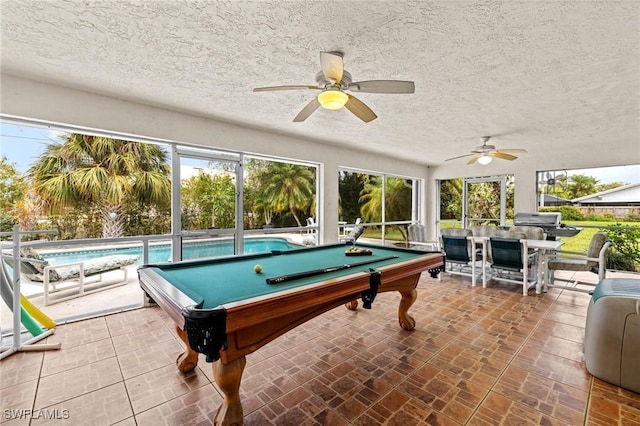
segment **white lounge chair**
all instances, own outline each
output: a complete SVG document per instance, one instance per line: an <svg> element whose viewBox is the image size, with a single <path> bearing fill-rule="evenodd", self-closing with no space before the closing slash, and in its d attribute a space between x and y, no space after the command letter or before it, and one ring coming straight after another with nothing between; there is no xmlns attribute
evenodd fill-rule
<svg viewBox="0 0 640 426"><path fill-rule="evenodd" d="M20 263L20 272L31 281L43 283L43 302L45 306L78 297L94 292L99 291L126 284L128 277L127 267L134 264L140 257L136 255L111 255L85 261L56 265L52 265L44 259L31 247L20 248L20 255L23 260ZM104 273L121 270L124 275L122 280L103 283L102 277ZM50 298L51 292L64 291L78 288L73 294L66 294L60 297ZM97 279L89 283L84 280L89 277L96 277ZM78 282L71 285L65 285L74 281ZM23 259L33 259L32 263Z"/></svg>

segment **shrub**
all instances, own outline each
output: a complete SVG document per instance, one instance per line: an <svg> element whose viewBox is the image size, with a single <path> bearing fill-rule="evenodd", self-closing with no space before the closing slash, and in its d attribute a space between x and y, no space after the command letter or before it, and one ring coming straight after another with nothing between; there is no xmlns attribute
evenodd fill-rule
<svg viewBox="0 0 640 426"><path fill-rule="evenodd" d="M586 219L587 221L602 222L609 222L614 221L616 220L614 215L610 213L606 213L602 215L594 214L590 214Z"/></svg>
<svg viewBox="0 0 640 426"><path fill-rule="evenodd" d="M549 207L540 209L541 212L560 212L562 216L562 221L580 221L585 219L584 215L580 209L576 207L572 206L561 206L559 207Z"/></svg>
<svg viewBox="0 0 640 426"><path fill-rule="evenodd" d="M637 263L628 258L614 249L608 251L607 258L607 263L606 268L611 270L626 271L638 271Z"/></svg>
<svg viewBox="0 0 640 426"><path fill-rule="evenodd" d="M608 268L610 263L612 264L611 269L634 271L640 271L640 227L635 226L630 228L620 229L602 229L607 235L612 244L612 248L609 253ZM612 266L615 262L619 267ZM616 226L621 226L621 223L616 223Z"/></svg>
<svg viewBox="0 0 640 426"><path fill-rule="evenodd" d="M632 212L634 213L630 213L625 220L625 221L632 222L640 222L640 213Z"/></svg>
<svg viewBox="0 0 640 426"><path fill-rule="evenodd" d="M9 232L13 231L13 227L16 223L17 225L17 220L11 215L2 211L0 211L0 231L5 232Z"/></svg>

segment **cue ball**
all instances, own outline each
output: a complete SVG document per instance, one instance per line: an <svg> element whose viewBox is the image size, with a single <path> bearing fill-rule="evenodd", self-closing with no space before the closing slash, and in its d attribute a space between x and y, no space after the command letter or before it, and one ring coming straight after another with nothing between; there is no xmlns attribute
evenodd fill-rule
<svg viewBox="0 0 640 426"><path fill-rule="evenodd" d="M261 264L260 266L259 264L254 266L254 270L256 273L260 273L262 270Z"/></svg>

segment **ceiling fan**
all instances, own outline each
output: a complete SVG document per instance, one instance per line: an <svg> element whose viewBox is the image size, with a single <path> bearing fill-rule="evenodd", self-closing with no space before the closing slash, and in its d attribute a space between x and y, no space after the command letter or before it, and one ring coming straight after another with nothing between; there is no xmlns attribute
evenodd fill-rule
<svg viewBox="0 0 640 426"><path fill-rule="evenodd" d="M483 144L477 147L468 154L447 159L446 161L472 156L473 156L468 162L467 164L472 164L476 162L483 165L489 164L492 160L493 157L512 161L519 157L512 155L512 153L526 153L526 149L505 149L499 150L493 145L488 145L487 143L491 138L491 136L484 136L482 139Z"/></svg>
<svg viewBox="0 0 640 426"><path fill-rule="evenodd" d="M316 75L317 85L291 85L253 88L253 92L289 90L321 90L319 94L300 111L293 121L300 122L306 120L319 106L331 110L337 110L345 107L364 122L369 122L377 118L376 114L366 105L358 99L344 91L371 93L398 94L408 94L416 92L414 82L393 80L375 80L352 82L351 74L343 69L343 52L320 52L321 71Z"/></svg>

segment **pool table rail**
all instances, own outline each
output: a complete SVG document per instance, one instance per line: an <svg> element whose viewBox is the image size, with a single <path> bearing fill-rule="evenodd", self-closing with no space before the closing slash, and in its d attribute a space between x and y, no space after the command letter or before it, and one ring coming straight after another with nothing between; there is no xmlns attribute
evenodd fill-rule
<svg viewBox="0 0 640 426"><path fill-rule="evenodd" d="M201 305L201 301L196 301L166 281L161 275L154 271L152 267L142 266L138 268L139 284L148 297L160 306L164 312L168 314L169 316L179 328L184 329L185 319L182 310L185 307L196 307Z"/></svg>

